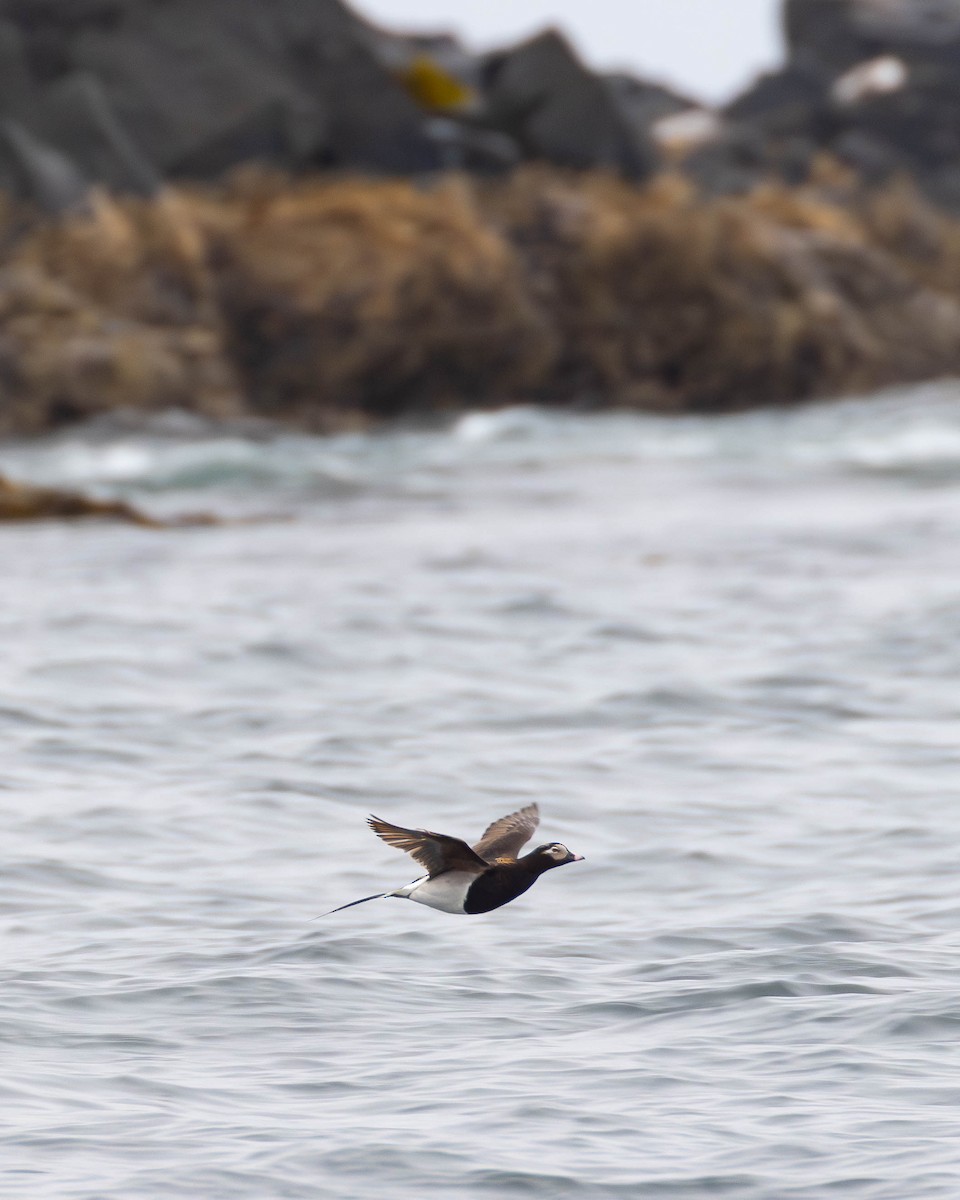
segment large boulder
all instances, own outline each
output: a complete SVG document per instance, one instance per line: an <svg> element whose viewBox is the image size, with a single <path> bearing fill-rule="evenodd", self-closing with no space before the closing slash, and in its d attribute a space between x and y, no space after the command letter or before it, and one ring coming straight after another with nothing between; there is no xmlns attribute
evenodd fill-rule
<svg viewBox="0 0 960 1200"><path fill-rule="evenodd" d="M58 78L72 69L72 45L80 30L92 26L108 28L117 26L134 6L151 0L0 0L0 15L16 24L23 31L31 71L38 81L45 82Z"/></svg>
<svg viewBox="0 0 960 1200"><path fill-rule="evenodd" d="M289 105L280 98L264 99L260 106L242 112L236 119L219 126L178 157L170 169L178 176L194 179L214 180L243 162L256 162L294 168L309 160L318 147L327 143L319 117L315 113L307 131L294 119ZM305 136L301 138L297 134L302 130Z"/></svg>
<svg viewBox="0 0 960 1200"><path fill-rule="evenodd" d="M910 60L924 61L933 58L956 63L960 47L960 0L856 0L853 9L854 24L861 36L886 50L891 50Z"/></svg>
<svg viewBox="0 0 960 1200"><path fill-rule="evenodd" d="M161 178L148 160L139 150L113 113L98 80L89 74L75 73L64 77L46 89L32 124L51 145L68 155L86 177L117 192L147 196L155 195L162 185Z"/></svg>
<svg viewBox="0 0 960 1200"><path fill-rule="evenodd" d="M605 168L617 170L630 179L644 179L656 168L657 156L651 140L627 120L607 82L587 71L560 32L548 30L517 47L491 56L487 63L485 78L487 121L516 139L529 158L547 160L559 165L577 168Z"/></svg>
<svg viewBox="0 0 960 1200"><path fill-rule="evenodd" d="M281 104L293 113L309 103L303 91L283 70L265 5L261 21L245 0L236 0L236 19L232 22L219 1L174 0L168 4L145 4L131 11L119 26L83 25L70 47L74 66L98 77L121 124L163 173L176 172L181 162L268 104ZM312 107L318 126L323 122L316 106Z"/></svg>
<svg viewBox="0 0 960 1200"><path fill-rule="evenodd" d="M790 60L837 74L874 53L855 20L856 0L785 0L783 11L783 26Z"/></svg>
<svg viewBox="0 0 960 1200"><path fill-rule="evenodd" d="M159 176L122 127L110 107L99 81L92 75L76 72L45 82L32 67L28 50L36 29L26 33L10 19L0 17L0 118L14 123L14 132L5 137L6 155L17 160L19 183L11 188L20 198L34 201L50 211L65 211L75 206L65 198L77 188L63 186L67 176L101 183L115 190L152 196L160 186ZM56 168L51 167L50 149L59 153L63 159ZM22 2L14 11L24 16ZM60 181L50 187L54 174Z"/></svg>
<svg viewBox="0 0 960 1200"><path fill-rule="evenodd" d="M26 43L18 27L10 21L0 19L0 116L21 120L34 110L37 102L37 90L33 75L27 61Z"/></svg>
<svg viewBox="0 0 960 1200"><path fill-rule="evenodd" d="M131 6L118 24L83 25L70 46L72 65L96 75L119 122L163 173L209 175L256 155L288 168L323 163L391 171L417 171L435 166L437 157L415 104L374 56L361 24L339 0L170 0Z"/></svg>
<svg viewBox="0 0 960 1200"><path fill-rule="evenodd" d="M872 184L883 184L897 175L910 173L913 166L908 156L886 139L863 129L853 127L846 130L835 138L829 148L838 161L851 168L865 181Z"/></svg>
<svg viewBox="0 0 960 1200"><path fill-rule="evenodd" d="M395 35L363 21L340 0L17 0L0 0L0 118L16 119L29 135L66 154L90 180L127 192L150 195L165 178L215 178L242 162L260 161L292 172L326 166L410 175L452 166L484 171L501 170L526 157L570 167L612 169L634 180L646 179L660 162L650 125L689 104L664 89L622 76L601 77L588 71L562 36L550 30L515 48L486 57L473 56L453 35Z"/></svg>
<svg viewBox="0 0 960 1200"><path fill-rule="evenodd" d="M885 53L896 53L909 60L923 61L935 58L956 63L960 48L960 0L786 0L784 8L784 27L790 58L795 61L813 62L839 73L857 63Z"/></svg>
<svg viewBox="0 0 960 1200"><path fill-rule="evenodd" d="M957 195L957 164L960 154L960 0L785 0L783 14L789 59L782 70L763 76L723 111L735 130L707 147L692 162L695 175L725 189L745 186L748 177L771 172L795 182L800 161L794 151L804 143L829 153L858 172L866 181L881 182L901 173L909 174L940 202Z"/></svg>
<svg viewBox="0 0 960 1200"><path fill-rule="evenodd" d="M426 117L399 82L378 60L360 36L329 47L321 41L312 44L311 87L328 120L326 163L398 174L413 174L435 170L442 165L441 156L426 127Z"/></svg>
<svg viewBox="0 0 960 1200"><path fill-rule="evenodd" d="M659 84L653 83L623 72L612 72L602 78L618 109L626 118L630 126L647 133L658 121L698 107L698 101Z"/></svg>
<svg viewBox="0 0 960 1200"><path fill-rule="evenodd" d="M782 70L761 75L746 91L735 98L725 109L725 115L735 121L749 121L757 124L772 134L786 134L809 133L823 117L830 104L830 76L814 64L790 63Z"/></svg>
<svg viewBox="0 0 960 1200"><path fill-rule="evenodd" d="M932 95L908 88L901 92L873 98L852 108L847 115L849 125L897 148L921 172L937 168L946 163L955 163L960 157L960 106L956 102L944 104Z"/></svg>
<svg viewBox="0 0 960 1200"><path fill-rule="evenodd" d="M907 64L903 58L893 55L879 56L853 68L834 82L832 112L835 128L829 148L849 162L849 146L855 146L855 157L864 157L864 175L868 178L882 178L893 172L895 159L900 169L916 177L925 188L932 176L952 171L960 158L960 87L958 83L959 47L955 62L948 64L935 58ZM880 171L882 157L888 158L891 171Z"/></svg>

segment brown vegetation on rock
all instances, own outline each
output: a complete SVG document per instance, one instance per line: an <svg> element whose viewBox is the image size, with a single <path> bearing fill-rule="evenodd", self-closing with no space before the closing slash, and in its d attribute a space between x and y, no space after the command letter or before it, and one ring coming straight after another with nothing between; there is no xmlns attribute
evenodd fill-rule
<svg viewBox="0 0 960 1200"><path fill-rule="evenodd" d="M547 318L530 297L520 265L509 243L485 222L465 181L453 180L427 192L405 182L313 184L261 179L241 185L198 208L232 351L255 410L322 426L340 422L349 410L380 417L414 411L459 408L533 388L549 368L555 339Z"/></svg>
<svg viewBox="0 0 960 1200"><path fill-rule="evenodd" d="M0 274L0 432L31 432L112 407L186 407L216 416L252 412L324 430L412 412L437 412L516 401L709 411L791 402L960 370L960 223L933 210L905 185L869 194L834 172L803 191L773 185L739 198L705 199L679 178L664 176L642 190L607 175L528 167L509 178L480 181L448 176L429 186L364 179L291 180L262 172L244 172L218 188L167 193L155 202L98 200L90 215L37 226L18 240L10 238Z"/></svg>
<svg viewBox="0 0 960 1200"><path fill-rule="evenodd" d="M856 204L856 215L870 241L898 262L920 286L960 297L960 221L948 215L925 199L915 184L904 178L883 189L866 193Z"/></svg>
<svg viewBox="0 0 960 1200"><path fill-rule="evenodd" d="M132 506L122 501L96 499L70 490L37 486L15 482L0 476L0 522L58 519L99 518L118 520L150 528L161 528L163 523L150 518Z"/></svg>
<svg viewBox="0 0 960 1200"><path fill-rule="evenodd" d="M956 369L960 362L960 308L955 299L930 290L877 242L849 208L779 186L762 189L745 198L703 200L680 178L664 178L639 194L621 182L597 175L565 180L554 173L544 178L527 175L491 197L493 208L538 288L538 298L560 331L564 350L551 387L558 398L594 397L598 403L624 403L678 410L724 410L875 387L886 382Z"/></svg>
<svg viewBox="0 0 960 1200"><path fill-rule="evenodd" d="M68 489L39 486L16 481L0 476L0 523L42 520L73 520L89 518L118 521L152 529L163 529L218 525L223 522L210 513L187 513L168 519L154 518L125 501L99 498Z"/></svg>
<svg viewBox="0 0 960 1200"><path fill-rule="evenodd" d="M0 433L36 432L117 407L160 409L179 405L217 416L238 412L238 389L222 341L218 313L210 295L203 246L198 240L194 221L179 211L174 196L154 202L129 201L121 206L101 196L89 216L41 224L13 247L0 271Z"/></svg>

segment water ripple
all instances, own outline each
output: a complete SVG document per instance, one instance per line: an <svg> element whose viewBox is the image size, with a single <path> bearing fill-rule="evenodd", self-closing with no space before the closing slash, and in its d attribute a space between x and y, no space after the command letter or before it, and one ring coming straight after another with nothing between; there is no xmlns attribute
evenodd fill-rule
<svg viewBox="0 0 960 1200"><path fill-rule="evenodd" d="M955 1200L960 1011L957 766L960 498L958 389L948 385L856 403L710 420L511 412L471 416L444 429L322 439L170 423L100 427L38 443L0 447L0 470L170 506L205 504L227 515L282 508L290 522L210 526L183 537L109 526L4 527L0 919L0 1036L6 1049L0 1188L3 1200L166 1200L408 1196L790 1200ZM538 798L544 838L561 838L587 861L546 876L519 902L483 918L457 919L391 899L313 920L319 912L410 879L410 862L368 835L366 813L475 838L490 818Z"/></svg>

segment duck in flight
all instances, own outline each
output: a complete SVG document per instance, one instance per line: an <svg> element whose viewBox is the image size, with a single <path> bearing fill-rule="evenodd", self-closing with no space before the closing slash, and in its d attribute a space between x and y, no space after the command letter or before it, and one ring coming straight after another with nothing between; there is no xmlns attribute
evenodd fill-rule
<svg viewBox="0 0 960 1200"><path fill-rule="evenodd" d="M543 873L553 868L584 859L557 842L547 843L520 857L519 852L532 836L539 823L539 807L533 803L492 823L473 847L461 839L424 830L400 827L371 815L367 824L385 842L409 854L427 872L404 887L364 898L331 910L335 912L379 898L405 898L445 912L471 915L489 912L510 902L529 889Z"/></svg>

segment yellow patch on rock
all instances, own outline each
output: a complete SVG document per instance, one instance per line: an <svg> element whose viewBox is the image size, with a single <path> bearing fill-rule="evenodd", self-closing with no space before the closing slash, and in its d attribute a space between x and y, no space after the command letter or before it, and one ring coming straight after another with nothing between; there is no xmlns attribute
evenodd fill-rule
<svg viewBox="0 0 960 1200"><path fill-rule="evenodd" d="M399 73L399 78L409 95L425 110L439 112L451 112L469 107L476 100L473 91L461 81L446 71L427 55L420 55L411 60Z"/></svg>

